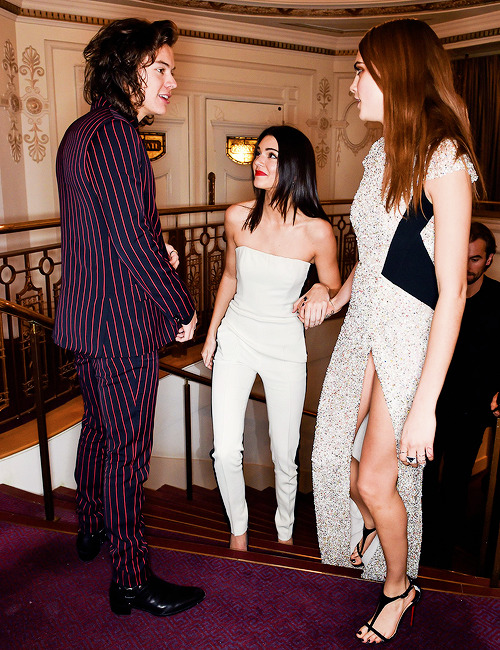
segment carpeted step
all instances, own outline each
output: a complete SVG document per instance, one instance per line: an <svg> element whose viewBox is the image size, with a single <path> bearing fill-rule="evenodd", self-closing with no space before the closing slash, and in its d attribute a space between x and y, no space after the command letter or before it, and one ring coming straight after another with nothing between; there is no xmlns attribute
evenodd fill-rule
<svg viewBox="0 0 500 650"><path fill-rule="evenodd" d="M192 517L191 523L202 525L204 520L218 521L226 532L228 528L221 499L218 490L209 490L195 486L192 501L187 501L184 491L168 486L163 486L156 491L147 490L144 512L160 517L177 519L183 513ZM274 491L271 487L271 492L248 489L250 514L249 525L250 532L264 539L276 540L276 534L274 520L276 504L269 505L270 496L274 497ZM297 500L297 524L294 533L294 540L302 546L307 546L317 550L316 528L314 523L314 518L302 516L308 511L301 507L301 501ZM199 517L199 522L194 518Z"/></svg>
<svg viewBox="0 0 500 650"><path fill-rule="evenodd" d="M147 491L144 511L148 540L151 546L167 549L216 557L238 559L244 561L358 578L360 574L356 569L333 567L321 564L316 539L315 528L304 522L306 512L311 516L312 500L309 495L300 496L297 502L297 528L302 530L309 543L303 544L300 540L301 535L294 532L294 546L289 546L277 543L274 525L274 509L269 507L270 492L263 491L261 509L258 501L259 491L250 491L254 511L260 508L260 513L251 511L249 525L249 551L245 553L229 550L228 545L228 530L218 492L195 487L193 501L188 501L184 490L165 486L159 491ZM0 485L0 520L16 524L73 534L77 532L74 491L67 488L54 489L55 522L47 522L44 518L43 497L8 486ZM419 576L422 586L431 589L464 594L500 596L500 590L489 588L489 579L436 569L421 567Z"/></svg>

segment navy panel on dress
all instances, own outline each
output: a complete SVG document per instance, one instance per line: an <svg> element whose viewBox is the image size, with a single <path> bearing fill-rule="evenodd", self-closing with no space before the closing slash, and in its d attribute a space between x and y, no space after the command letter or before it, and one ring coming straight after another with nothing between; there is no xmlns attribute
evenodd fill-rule
<svg viewBox="0 0 500 650"><path fill-rule="evenodd" d="M391 282L433 309L436 305L438 297L438 288L434 264L421 238L421 233L433 215L433 206L423 192L421 205L416 213L411 206L399 223L390 245L382 272L383 276Z"/></svg>

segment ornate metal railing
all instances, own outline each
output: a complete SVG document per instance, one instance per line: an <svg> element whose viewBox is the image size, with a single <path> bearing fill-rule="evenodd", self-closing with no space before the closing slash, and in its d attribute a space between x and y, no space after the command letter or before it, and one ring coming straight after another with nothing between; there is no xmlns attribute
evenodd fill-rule
<svg viewBox="0 0 500 650"><path fill-rule="evenodd" d="M201 340L206 334L225 261L225 242L222 214L228 205L202 205L160 210L165 238L179 251L180 260L179 273L186 282L195 301L199 319L195 341ZM43 236L53 238L52 243L8 249L0 255L0 298L17 304L49 318L54 317L60 290L60 262L59 218L0 225L0 235L10 235L18 239L21 233L46 231ZM0 352L0 433L32 417L35 410L32 365L28 327L11 315L3 314L1 323ZM71 355L56 347L45 333L40 333L40 347L43 397L49 409L79 391ZM347 212L349 200L332 200L324 203L326 211L342 210L341 214L328 215L337 237L341 272L344 280L349 274L356 260L356 243ZM181 225L186 216L199 223L192 225Z"/></svg>
<svg viewBox="0 0 500 650"><path fill-rule="evenodd" d="M42 484L46 519L50 521L54 520L54 511L51 478L46 417L47 406L44 394L44 389L47 385L47 361L45 332L53 329L53 319L37 313L35 310L20 306L0 299L0 313L10 319L15 318L21 325L19 329L23 332L23 339L25 343L24 352L29 355L30 369L29 391L33 398L33 410L36 416L41 469Z"/></svg>

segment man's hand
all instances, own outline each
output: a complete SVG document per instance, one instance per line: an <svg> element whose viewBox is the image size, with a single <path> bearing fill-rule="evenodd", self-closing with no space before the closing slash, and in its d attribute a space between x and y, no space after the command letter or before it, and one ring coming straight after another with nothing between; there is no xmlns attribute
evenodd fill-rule
<svg viewBox="0 0 500 650"><path fill-rule="evenodd" d="M493 399L491 403L491 409L494 416L498 418L500 417L499 393L497 393L493 398Z"/></svg>
<svg viewBox="0 0 500 650"><path fill-rule="evenodd" d="M194 335L195 330L197 323L197 316L195 311L192 319L189 324L183 324L181 325L175 340L178 342L185 342L192 339Z"/></svg>
<svg viewBox="0 0 500 650"><path fill-rule="evenodd" d="M166 244L166 247L168 255L169 262L174 269L177 269L179 265L179 256L177 250L172 246L170 244Z"/></svg>

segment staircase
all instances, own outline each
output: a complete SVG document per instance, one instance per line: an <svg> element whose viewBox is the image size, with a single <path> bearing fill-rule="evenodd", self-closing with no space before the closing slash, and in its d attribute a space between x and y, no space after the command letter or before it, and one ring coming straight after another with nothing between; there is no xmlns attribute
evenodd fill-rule
<svg viewBox="0 0 500 650"><path fill-rule="evenodd" d="M166 485L155 491L146 489L146 497L143 511L150 546L176 551L276 566L359 579L360 574L358 570L321 564L317 540L312 495L298 494L293 546L277 543L274 522L274 514L276 507L274 488L268 488L262 491L247 488L247 498L250 516L249 525L249 552L234 551L228 548L229 531L220 497L218 491L194 486L192 500L188 501L183 490ZM43 497L0 484L0 520L20 525L43 528L76 535L77 527L74 490L59 488L54 491L55 521L49 522L44 519ZM500 588L490 588L488 579L453 572L421 567L419 581L423 588L471 595L500 597Z"/></svg>

